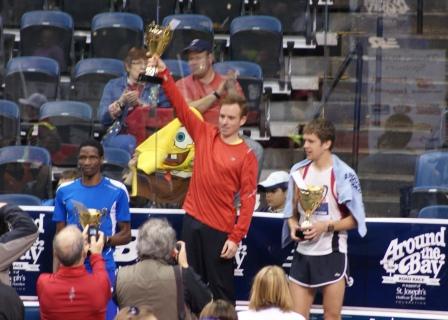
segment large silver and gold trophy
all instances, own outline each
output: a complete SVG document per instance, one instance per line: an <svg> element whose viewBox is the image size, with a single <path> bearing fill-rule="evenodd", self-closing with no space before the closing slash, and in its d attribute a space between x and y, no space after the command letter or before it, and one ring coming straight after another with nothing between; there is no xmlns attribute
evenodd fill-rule
<svg viewBox="0 0 448 320"><path fill-rule="evenodd" d="M172 37L173 31L173 25L171 24L165 27L156 24L153 22L147 26L145 33L147 52L148 56L151 57L156 53L160 57L168 46ZM138 81L155 83L160 84L162 83L162 79L156 76L157 72L157 68L148 66L145 71L146 72L139 75Z"/></svg>
<svg viewBox="0 0 448 320"><path fill-rule="evenodd" d="M101 218L106 214L107 209L100 209L102 210L94 209L90 209L86 208L84 204L78 201L72 200L74 206L78 216L79 222L83 229L87 226L89 226L88 230L89 242L91 236L98 237L98 233L100 226L101 222Z"/></svg>
<svg viewBox="0 0 448 320"><path fill-rule="evenodd" d="M304 212L304 219L300 225L303 230L309 229L312 225L311 218L312 216L325 198L328 190L328 186L313 186L309 185L306 189L298 188L298 199L301 206Z"/></svg>

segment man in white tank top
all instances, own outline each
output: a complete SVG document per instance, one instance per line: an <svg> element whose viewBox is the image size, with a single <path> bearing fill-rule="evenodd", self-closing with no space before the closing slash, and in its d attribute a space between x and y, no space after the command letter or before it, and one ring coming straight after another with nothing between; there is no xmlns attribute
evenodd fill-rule
<svg viewBox="0 0 448 320"><path fill-rule="evenodd" d="M285 209L285 217L289 217L288 222L291 239L298 242L294 255L289 276L295 311L307 318L316 293L316 288L321 288L323 297L324 318L328 320L341 319L341 312L346 284L349 280L347 254L347 230L357 227L359 222L365 229L364 218L364 212L358 178L352 169L331 153L335 138L335 129L332 123L324 119L315 119L304 127L304 148L307 159L293 166L291 173L291 179L295 182L287 200L291 202ZM298 184L302 189L311 186L327 186L326 196L311 218L312 226L305 228L300 227L304 219L304 212L298 201ZM354 215L349 208L354 208L349 202L338 203L338 191L341 184L349 184L357 199L361 199L361 206L354 206L359 209ZM334 170L336 167L347 171L346 178L336 182Z"/></svg>

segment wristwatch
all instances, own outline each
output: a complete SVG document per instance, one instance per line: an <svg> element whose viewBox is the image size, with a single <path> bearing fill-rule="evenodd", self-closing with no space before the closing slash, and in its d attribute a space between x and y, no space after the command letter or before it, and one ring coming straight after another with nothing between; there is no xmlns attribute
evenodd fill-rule
<svg viewBox="0 0 448 320"><path fill-rule="evenodd" d="M221 96L217 91L214 91L213 94L218 100L222 97Z"/></svg>
<svg viewBox="0 0 448 320"><path fill-rule="evenodd" d="M327 232L334 232L334 226L333 222L329 222L328 226L327 227Z"/></svg>

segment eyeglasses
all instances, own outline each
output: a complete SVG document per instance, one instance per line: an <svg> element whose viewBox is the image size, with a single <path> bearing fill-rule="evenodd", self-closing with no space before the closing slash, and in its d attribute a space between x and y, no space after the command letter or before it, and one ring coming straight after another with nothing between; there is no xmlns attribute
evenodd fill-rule
<svg viewBox="0 0 448 320"><path fill-rule="evenodd" d="M141 66L142 65L146 65L147 63L147 62L143 60L138 60L140 61L133 61L132 60L131 65L137 65Z"/></svg>
<svg viewBox="0 0 448 320"><path fill-rule="evenodd" d="M140 311L138 307L134 306L130 306L128 312L126 313L134 316L135 316L139 315Z"/></svg>

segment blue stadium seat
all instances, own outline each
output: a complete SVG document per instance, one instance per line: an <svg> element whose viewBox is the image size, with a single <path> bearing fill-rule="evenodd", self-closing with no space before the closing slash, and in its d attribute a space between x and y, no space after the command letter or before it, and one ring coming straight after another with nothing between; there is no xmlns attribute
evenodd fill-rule
<svg viewBox="0 0 448 320"><path fill-rule="evenodd" d="M113 58L123 60L131 47L141 47L143 44L143 21L141 17L135 14L119 12L97 14L93 17L91 31L91 49L92 57L96 57Z"/></svg>
<svg viewBox="0 0 448 320"><path fill-rule="evenodd" d="M191 72L188 64L186 61L178 59L166 59L164 61L166 65L170 71L175 80L188 76Z"/></svg>
<svg viewBox="0 0 448 320"><path fill-rule="evenodd" d="M24 14L21 19L20 32L20 52L21 56L41 56L51 58L57 61L60 67L61 71L66 71L71 62L73 34L74 30L74 25L72 17L68 13L57 11L31 11Z"/></svg>
<svg viewBox="0 0 448 320"><path fill-rule="evenodd" d="M212 1L209 0L192 0L192 13L199 14L207 16L213 21L213 27L215 32L223 33L227 33L229 31L230 23L234 18L240 16L243 10L243 1L241 0Z"/></svg>
<svg viewBox="0 0 448 320"><path fill-rule="evenodd" d="M171 41L163 56L166 59L175 59L179 58L184 48L187 47L192 40L197 38L209 41L213 43L213 39L214 35L213 30L213 23L207 16L195 14L178 14L165 17L163 21L163 26L168 26L173 19L176 19L179 23L174 31L172 40Z"/></svg>
<svg viewBox="0 0 448 320"><path fill-rule="evenodd" d="M5 202L9 204L19 205L32 206L40 206L41 204L41 199L33 195L27 194L0 194L0 202Z"/></svg>
<svg viewBox="0 0 448 320"><path fill-rule="evenodd" d="M106 176L118 180L122 180L122 175L124 169L128 168L128 163L131 159L131 155L126 151L120 148L106 147L104 149L104 161L102 167L102 173Z"/></svg>
<svg viewBox="0 0 448 320"><path fill-rule="evenodd" d="M432 205L448 205L448 152L440 151L432 151L424 153L418 157L415 172L415 182L411 197L412 208L418 211L424 207Z"/></svg>
<svg viewBox="0 0 448 320"><path fill-rule="evenodd" d="M99 103L105 86L109 80L120 77L126 73L124 64L121 60L106 58L90 58L88 59L83 59L77 63L72 74L70 99L87 103L92 107L94 115L94 119L97 120L97 112Z"/></svg>
<svg viewBox="0 0 448 320"><path fill-rule="evenodd" d="M91 22L93 16L100 13L105 12L111 11L111 0L94 0L96 1L88 0L60 0L59 7L60 5L61 10L70 14L74 21L75 29L85 29L87 30L91 28Z"/></svg>
<svg viewBox="0 0 448 320"><path fill-rule="evenodd" d="M17 103L20 98L27 98L32 93L38 92L46 96L48 100L55 100L58 94L58 90L60 77L60 69L58 63L53 59L42 57L17 57L9 61L6 68L5 83L5 89L4 94L6 99L13 101Z"/></svg>
<svg viewBox="0 0 448 320"><path fill-rule="evenodd" d="M20 193L31 194L36 196L42 199L51 198L52 189L51 188L51 162L49 152L44 148L33 146L7 146L0 149L0 194Z"/></svg>
<svg viewBox="0 0 448 320"><path fill-rule="evenodd" d="M19 108L16 103L6 100L0 100L0 147L11 145L15 145L18 141L20 133L20 115Z"/></svg>
<svg viewBox="0 0 448 320"><path fill-rule="evenodd" d="M125 6L124 10L128 12L138 14L144 21L145 25L150 23L154 20L158 25L166 16L174 14L176 8L177 0L162 0L164 1L156 0L127 0ZM159 4L159 12L157 16L157 7Z"/></svg>
<svg viewBox="0 0 448 320"><path fill-rule="evenodd" d="M435 205L431 206L428 206L421 209L418 215L419 218L431 218L448 219L448 205Z"/></svg>
<svg viewBox="0 0 448 320"><path fill-rule="evenodd" d="M17 28L20 26L20 20L23 14L29 11L38 10L43 10L47 0L14 0L12 1L1 1L0 12L1 17L2 15L4 25L8 27Z"/></svg>
<svg viewBox="0 0 448 320"><path fill-rule="evenodd" d="M263 73L261 68L258 64L246 61L224 61L226 62L214 63L214 70L221 74L226 74L233 69L237 74L237 79L244 92L247 101L248 113L246 124L250 126L259 124L261 110L261 105L263 94Z"/></svg>
<svg viewBox="0 0 448 320"><path fill-rule="evenodd" d="M29 137L32 141L32 143L47 148L51 154L53 164L57 166L76 166L77 162L77 154L79 145L84 141L91 138L93 129L93 112L91 106L85 103L74 101L55 101L46 103L40 108L39 124L31 129L34 133L30 133Z"/></svg>
<svg viewBox="0 0 448 320"><path fill-rule="evenodd" d="M269 16L244 16L235 18L231 23L230 30L230 60L241 60L255 62L261 66L265 78L281 78L282 67L283 63L283 39L281 22L276 18Z"/></svg>

